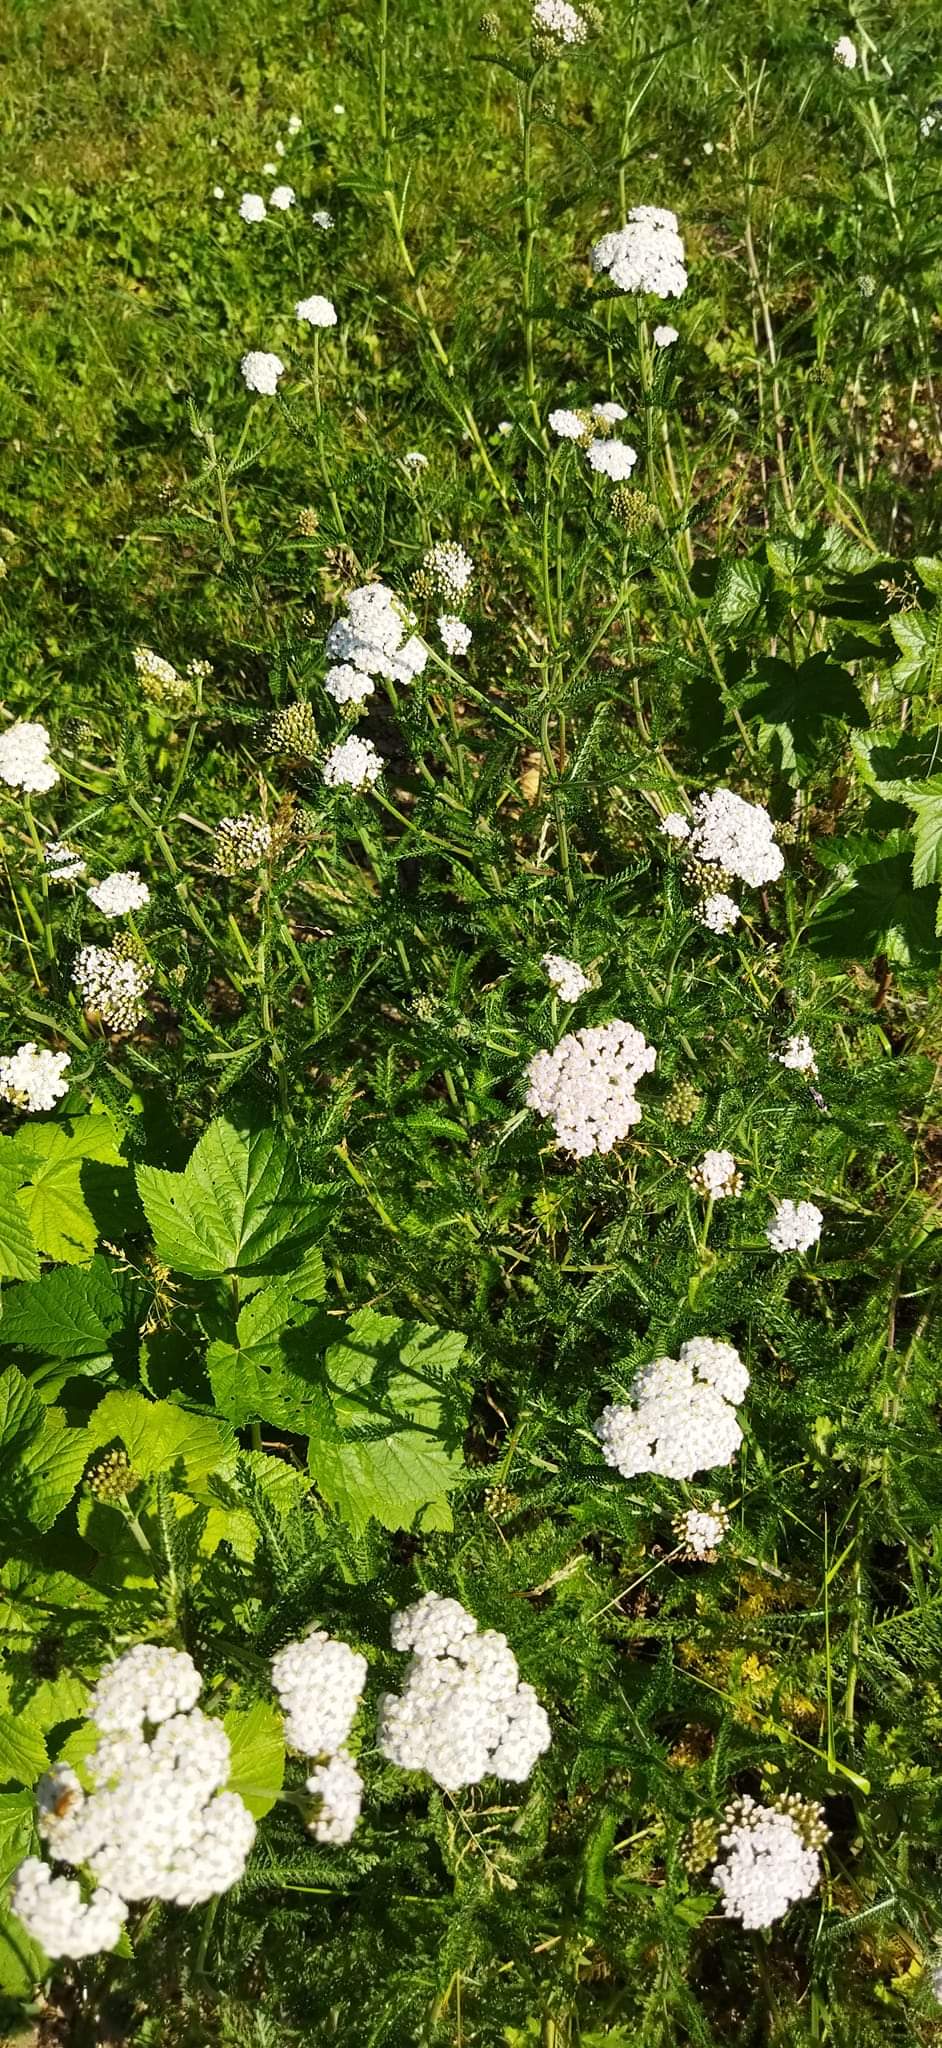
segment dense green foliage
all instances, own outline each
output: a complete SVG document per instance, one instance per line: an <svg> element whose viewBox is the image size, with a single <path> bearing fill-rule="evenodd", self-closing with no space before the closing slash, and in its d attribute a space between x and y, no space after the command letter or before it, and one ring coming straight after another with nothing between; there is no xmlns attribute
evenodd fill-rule
<svg viewBox="0 0 942 2048"><path fill-rule="evenodd" d="M847 21L799 0L610 8L586 47L545 62L530 51L527 6L388 0L350 6L13 0L8 7L5 244L0 629L6 714L47 723L62 780L47 796L1 789L3 1051L28 1040L70 1052L69 1094L46 1116L4 1108L0 1171L0 1879L34 1846L33 1784L51 1758L81 1759L88 1689L114 1652L141 1640L187 1646L232 1734L235 1777L261 1819L247 1878L211 1909L137 1909L117 1955L55 1968L0 1914L0 1991L12 2037L179 2048L297 2044L853 2048L942 2040L929 1980L942 1930L938 1368L942 587L938 314L942 78L931 6L873 7ZM305 1773L281 1748L267 1671L274 1650L315 1623L368 1653L368 1708L392 1675L388 1617L427 1587L454 1594L509 1642L551 1716L554 1743L528 1782L448 1795L382 1761L360 1716L364 1816L348 1849L316 1846L279 1793ZM737 1344L752 1374L736 1465L688 1484L606 1468L591 1423L644 1363L702 1332ZM693 1841L738 1792L821 1800L831 1833L821 1890L764 1935L725 1920ZM525 1102L527 1061L573 1028L627 1017L658 1052L638 1125L613 1152L573 1162ZM416 609L430 661L409 686L378 685L360 722L386 764L371 793L326 787L319 763L348 727L323 687L325 634L348 588L379 577ZM723 784L771 810L787 865L723 937L698 921L696 876L659 821ZM666 306L620 296L588 269L589 246L638 202L674 208L687 244L690 288ZM77 949L123 934L147 972L147 1016L125 1035L84 1014L71 974ZM545 428L550 409L620 402L638 469L619 492ZM469 654L443 658L420 562L443 539L473 555ZM219 819L246 812L268 821L271 851L247 874L213 866ZM732 1528L711 1565L681 1555L671 1517L721 1496ZM764 1233L782 1197L816 1202L824 1231L808 1256L776 1256ZM146 876L150 904L119 927L86 901L85 882L130 867ZM297 191L296 207L251 226L236 211L270 159ZM710 1205L690 1177L708 1147L735 1153L742 1195ZM547 987L545 952L577 958L593 986L571 1011ZM287 364L277 398L248 395L238 360L258 347ZM175 666L180 688L144 693L132 651L143 643ZM64 886L43 865L43 839L76 846L89 875ZM297 296L328 293L340 323L315 337L294 319ZM792 1032L811 1038L817 1072L790 1072L775 1057ZM88 1481L112 1450L130 1461L125 1494ZM861 49L853 72L830 56L845 28ZM651 313L681 330L674 348L652 347ZM271 718L301 703L288 749Z"/></svg>

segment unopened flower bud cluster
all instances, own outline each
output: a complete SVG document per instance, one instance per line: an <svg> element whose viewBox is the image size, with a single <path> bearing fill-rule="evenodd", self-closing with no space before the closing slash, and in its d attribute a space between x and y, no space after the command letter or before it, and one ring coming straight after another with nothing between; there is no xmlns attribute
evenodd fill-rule
<svg viewBox="0 0 942 2048"><path fill-rule="evenodd" d="M411 1607L394 1615L390 1633L394 1649L413 1652L401 1694L385 1693L379 1704L377 1741L381 1754L404 1769L425 1771L443 1788L453 1791L492 1775L516 1782L524 1781L552 1740L548 1719L531 1686L520 1680L517 1662L503 1634L479 1630L473 1617L457 1601L429 1592Z"/></svg>
<svg viewBox="0 0 942 2048"><path fill-rule="evenodd" d="M257 870L270 853L272 840L271 827L267 821L251 812L222 818L217 825L213 853L213 866L221 875L232 876Z"/></svg>
<svg viewBox="0 0 942 2048"><path fill-rule="evenodd" d="M646 1472L677 1479L692 1479L698 1472L731 1464L743 1438L736 1411L749 1385L748 1372L734 1346L701 1335L683 1344L678 1359L662 1356L641 1369L630 1390L631 1404L609 1404L594 1425L606 1462L627 1479Z"/></svg>
<svg viewBox="0 0 942 2048"><path fill-rule="evenodd" d="M633 1025L617 1018L608 1024L567 1034L552 1051L541 1051L529 1062L527 1104L553 1123L557 1147L579 1158L607 1152L640 1120L642 1109L635 1093L636 1082L655 1067L656 1052Z"/></svg>
<svg viewBox="0 0 942 2048"><path fill-rule="evenodd" d="M172 664L146 646L140 645L133 649L133 657L143 695L150 701L170 710L180 710L191 701L193 693L191 680L180 675Z"/></svg>

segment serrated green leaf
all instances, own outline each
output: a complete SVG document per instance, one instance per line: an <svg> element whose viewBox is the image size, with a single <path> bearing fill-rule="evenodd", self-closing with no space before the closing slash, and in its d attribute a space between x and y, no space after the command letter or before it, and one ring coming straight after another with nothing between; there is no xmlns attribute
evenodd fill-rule
<svg viewBox="0 0 942 2048"><path fill-rule="evenodd" d="M49 1759L44 1739L38 1728L26 1717L10 1713L0 1713L0 1784L14 1783L26 1787L32 1786L48 1765Z"/></svg>
<svg viewBox="0 0 942 2048"><path fill-rule="evenodd" d="M335 1440L311 1435L308 1466L324 1499L359 1534L373 1517L388 1529L410 1528L422 1512L441 1502L461 1478L464 1406L452 1383L467 1343L461 1334L385 1316L367 1308L352 1317L342 1340L330 1346L325 1358L327 1385L336 1428Z"/></svg>
<svg viewBox="0 0 942 2048"><path fill-rule="evenodd" d="M133 1203L133 1181L121 1155L109 1118L95 1113L66 1122L38 1123L11 1141L21 1152L23 1183L17 1196L38 1249L49 1258L71 1264L83 1264L92 1254L99 1236L106 1227L113 1230L121 1217L129 1213Z"/></svg>
<svg viewBox="0 0 942 2048"><path fill-rule="evenodd" d="M918 799L909 799L915 810L914 843L912 878L915 887L942 879L942 792L939 794Z"/></svg>
<svg viewBox="0 0 942 2048"><path fill-rule="evenodd" d="M3 1890L20 1862L34 1850L36 1844L35 1805L31 1791L0 1794L0 1890Z"/></svg>
<svg viewBox="0 0 942 2048"><path fill-rule="evenodd" d="M275 1804L283 1784L285 1755L282 1719L270 1702L259 1701L244 1709L235 1707L225 1714L223 1723L231 1744L231 1764L228 1788L238 1794L256 1819L262 1818Z"/></svg>
<svg viewBox="0 0 942 2048"><path fill-rule="evenodd" d="M319 1354L302 1328L311 1315L306 1301L298 1301L283 1283L262 1286L240 1310L234 1341L214 1340L207 1350L207 1370L217 1411L236 1427L261 1419L273 1426L307 1433L324 1413L324 1397L319 1382ZM309 1375L304 1368L309 1360L318 1370Z"/></svg>
<svg viewBox="0 0 942 2048"><path fill-rule="evenodd" d="M246 1277L286 1271L300 1263L322 1228L322 1213L318 1205L305 1203L295 1164L284 1140L271 1126L233 1123L222 1117L208 1127L181 1174L149 1167L138 1169L138 1188L154 1237L158 1256L168 1265L195 1278L210 1278L236 1272Z"/></svg>
<svg viewBox="0 0 942 2048"><path fill-rule="evenodd" d="M90 1419L86 1440L89 1447L100 1447L118 1438L124 1445L133 1468L143 1478L167 1477L173 1485L201 1494L211 1474L233 1472L238 1451L231 1431L215 1419L191 1414L167 1401L152 1401L140 1393L115 1391L104 1396Z"/></svg>
<svg viewBox="0 0 942 2048"><path fill-rule="evenodd" d="M0 1376L0 1527L17 1535L48 1530L72 1496L84 1470L90 1445L86 1431L67 1429L58 1410L45 1408L16 1367L12 1366Z"/></svg>
<svg viewBox="0 0 942 2048"><path fill-rule="evenodd" d="M69 1267L53 1270L37 1281L9 1290L4 1297L0 1341L51 1357L79 1360L97 1357L108 1351L110 1336L121 1327L124 1317L123 1305L106 1260L96 1256L87 1267Z"/></svg>
<svg viewBox="0 0 942 2048"><path fill-rule="evenodd" d="M0 1276L28 1282L37 1278L40 1271L39 1257L29 1224L18 1198L19 1173L0 1170Z"/></svg>

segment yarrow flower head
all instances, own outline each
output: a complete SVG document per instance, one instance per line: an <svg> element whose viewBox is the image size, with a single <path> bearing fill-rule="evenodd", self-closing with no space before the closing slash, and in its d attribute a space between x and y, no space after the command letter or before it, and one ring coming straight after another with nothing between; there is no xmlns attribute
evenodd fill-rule
<svg viewBox="0 0 942 2048"><path fill-rule="evenodd" d="M259 223L267 217L267 208L262 195L247 192L242 195L238 209L240 217L248 223Z"/></svg>
<svg viewBox="0 0 942 2048"><path fill-rule="evenodd" d="M332 229L334 225L334 216L326 209L317 209L311 215L311 222L322 232L326 232Z"/></svg>
<svg viewBox="0 0 942 2048"><path fill-rule="evenodd" d="M743 1176L736 1166L734 1156L728 1150L708 1150L692 1171L691 1179L696 1189L710 1200L715 1201L738 1196L742 1191Z"/></svg>
<svg viewBox="0 0 942 2048"><path fill-rule="evenodd" d="M150 701L174 710L179 710L191 701L193 695L192 680L180 675L172 664L148 647L142 645L134 648L133 657L143 695Z"/></svg>
<svg viewBox="0 0 942 2048"><path fill-rule="evenodd" d="M628 417L626 409L615 402L594 403L591 409L593 417L605 426L610 426L619 423Z"/></svg>
<svg viewBox="0 0 942 2048"><path fill-rule="evenodd" d="M85 1010L97 1015L108 1030L124 1033L133 1031L142 1021L146 1013L145 997L149 981L148 970L139 960L119 952L116 947L107 948L88 946L79 951L72 969L72 979L81 993Z"/></svg>
<svg viewBox="0 0 942 2048"><path fill-rule="evenodd" d="M460 618L451 614L439 614L437 621L438 631L446 652L452 658L459 658L467 652L472 640L472 631Z"/></svg>
<svg viewBox="0 0 942 2048"><path fill-rule="evenodd" d="M746 1929L765 1929L783 1916L792 1904L813 1894L822 1876L819 1851L828 1838L820 1807L795 1799L764 1807L747 1796L726 1809L726 1826L719 1839L723 1854L710 1880L721 1895L725 1917L739 1920Z"/></svg>
<svg viewBox="0 0 942 2048"><path fill-rule="evenodd" d="M327 693L340 705L362 705L374 692L375 686L372 676L350 663L341 663L330 668L325 677L324 687Z"/></svg>
<svg viewBox="0 0 942 2048"><path fill-rule="evenodd" d="M296 302L295 311L298 321L306 324L313 328L328 328L336 325L338 316L333 302L324 296L314 295Z"/></svg>
<svg viewBox="0 0 942 2048"><path fill-rule="evenodd" d="M141 880L139 870L114 871L98 883L90 885L86 893L93 905L109 918L117 918L143 907L150 901L150 892L147 884Z"/></svg>
<svg viewBox="0 0 942 2048"><path fill-rule="evenodd" d="M367 584L350 591L345 600L347 614L333 621L326 638L326 654L337 665L330 670L324 686L339 703L359 703L373 692L372 678L379 675L396 684L408 684L425 669L428 656L424 643L414 631L415 617L384 583ZM361 679L359 686L349 672L359 672Z"/></svg>
<svg viewBox="0 0 942 2048"><path fill-rule="evenodd" d="M317 1841L329 1845L343 1845L351 1839L360 1816L363 1792L363 1780L345 1749L339 1749L326 1763L318 1765L306 1781L306 1789L318 1803L318 1809L309 1824L309 1831Z"/></svg>
<svg viewBox="0 0 942 2048"><path fill-rule="evenodd" d="M610 1404L593 1425L606 1462L628 1479L649 1472L676 1479L692 1479L698 1472L731 1463L743 1438L735 1411L748 1389L749 1375L734 1347L706 1337L697 1337L682 1345L678 1359L664 1356L641 1369L630 1390L632 1405Z"/></svg>
<svg viewBox="0 0 942 2048"><path fill-rule="evenodd" d="M531 30L534 42L539 52L549 54L565 47L574 47L584 44L587 40L589 24L585 16L565 0L534 0L531 18Z"/></svg>
<svg viewBox="0 0 942 2048"><path fill-rule="evenodd" d="M590 988L591 982L577 963L565 956L548 953L542 957L541 965L555 992L567 1003L574 1003Z"/></svg>
<svg viewBox="0 0 942 2048"><path fill-rule="evenodd" d="M857 67L858 55L857 49L854 42L848 35L843 34L833 43L832 54L834 61L838 66L851 70Z"/></svg>
<svg viewBox="0 0 942 2048"><path fill-rule="evenodd" d="M777 1204L774 1217L766 1231L767 1240L776 1252L787 1253L792 1251L805 1252L820 1239L824 1213L814 1204L805 1200L784 1199Z"/></svg>
<svg viewBox="0 0 942 2048"><path fill-rule="evenodd" d="M795 1034L788 1037L781 1051L774 1054L773 1058L787 1069L801 1073L817 1073L817 1065L815 1053L810 1040L805 1034Z"/></svg>
<svg viewBox="0 0 942 2048"><path fill-rule="evenodd" d="M473 1617L457 1602L429 1592L412 1606L394 1615L390 1633L394 1649L413 1651L401 1695L386 1693L379 1702L377 1742L381 1754L404 1769L426 1771L440 1786L453 1791L492 1775L520 1783L528 1778L539 1755L550 1746L551 1733L547 1716L531 1686L520 1680L517 1662L504 1636L494 1631L480 1632Z"/></svg>
<svg viewBox="0 0 942 2048"><path fill-rule="evenodd" d="M101 1732L107 1734L139 1734L145 1722L158 1724L194 1706L201 1689L200 1675L188 1653L157 1645L140 1644L125 1653L103 1672L91 1694L89 1715Z"/></svg>
<svg viewBox="0 0 942 2048"><path fill-rule="evenodd" d="M674 1515L672 1526L678 1543L687 1558L706 1563L715 1563L718 1551L728 1532L730 1519L728 1513L718 1500L714 1500L708 1510L692 1508Z"/></svg>
<svg viewBox="0 0 942 2048"><path fill-rule="evenodd" d="M279 379L284 374L285 366L278 355L271 352L252 350L244 354L241 360L241 370L246 387L253 392L265 395L276 394Z"/></svg>
<svg viewBox="0 0 942 2048"><path fill-rule="evenodd" d="M49 757L50 736L45 725L37 721L17 721L0 735L0 780L10 788L19 789L29 794L48 792L59 780L59 771Z"/></svg>
<svg viewBox="0 0 942 2048"><path fill-rule="evenodd" d="M672 347L679 338L679 331L670 324L659 324L654 327L652 337L655 346L662 349Z"/></svg>
<svg viewBox="0 0 942 2048"><path fill-rule="evenodd" d="M322 770L324 781L331 787L347 787L359 791L372 786L381 774L383 766L382 758L371 741L352 735L332 749L326 758Z"/></svg>
<svg viewBox="0 0 942 2048"><path fill-rule="evenodd" d="M12 1054L0 1058L0 1098L31 1113L52 1109L56 1101L67 1095L69 1083L63 1078L71 1062L70 1054L38 1050L34 1042L25 1042Z"/></svg>
<svg viewBox="0 0 942 2048"><path fill-rule="evenodd" d="M683 240L678 232L677 217L671 210L639 205L631 210L626 224L620 229L608 232L593 246L590 261L595 272L608 274L613 284L621 291L634 294L644 293L663 299L682 296L688 281Z"/></svg>
<svg viewBox="0 0 942 2048"><path fill-rule="evenodd" d="M402 458L404 465L415 470L423 470L427 468L429 459L422 451L414 449L406 452Z"/></svg>
<svg viewBox="0 0 942 2048"><path fill-rule="evenodd" d="M231 876L256 870L271 852L272 836L271 828L267 821L251 812L222 818L218 824L214 841L213 864L218 873Z"/></svg>
<svg viewBox="0 0 942 2048"><path fill-rule="evenodd" d="M528 1063L527 1105L552 1120L557 1147L579 1158L607 1152L641 1119L642 1107L635 1095L636 1082L655 1067L657 1053L634 1026L618 1018L605 1025L583 1029L564 1036L553 1050L541 1051Z"/></svg>
<svg viewBox="0 0 942 2048"><path fill-rule="evenodd" d="M460 543L444 542L436 544L424 554L421 573L427 581L430 588L448 602L458 603L467 590L474 575L474 563Z"/></svg>
<svg viewBox="0 0 942 2048"><path fill-rule="evenodd" d="M714 864L752 886L759 887L779 877L784 865L784 857L774 838L774 825L769 813L763 806L752 804L722 786L711 793L701 792L693 804L694 821L689 844L690 855L704 863Z"/></svg>
<svg viewBox="0 0 942 2048"><path fill-rule="evenodd" d="M724 892L713 892L704 896L695 913L697 919L705 928L718 935L723 935L734 929L741 916L741 911L734 899Z"/></svg>
<svg viewBox="0 0 942 2048"><path fill-rule="evenodd" d="M56 882L65 882L79 879L86 871L86 862L70 844L64 841L46 841L43 850L44 862L50 880Z"/></svg>
<svg viewBox="0 0 942 2048"><path fill-rule="evenodd" d="M344 1642L331 1638L326 1631L316 1630L304 1638L292 1642L276 1654L272 1663L272 1680L285 1716L285 1738L291 1747L311 1757L332 1756L341 1749L349 1734L367 1676L367 1659Z"/></svg>
<svg viewBox="0 0 942 2048"><path fill-rule="evenodd" d="M617 439L592 439L586 449L586 458L590 466L595 472L606 476L615 482L625 481L630 476L637 460L637 452L632 445Z"/></svg>
<svg viewBox="0 0 942 2048"><path fill-rule="evenodd" d="M15 1873L9 1904L28 1932L50 1958L67 1957L77 1959L110 1951L116 1946L128 1914L127 1904L104 1887L95 1888L85 1903L77 1880L53 1876L49 1867L37 1857L24 1859Z"/></svg>
<svg viewBox="0 0 942 2048"><path fill-rule="evenodd" d="M296 194L293 188L287 184L281 184L274 188L269 197L269 205L279 211L288 211L295 203Z"/></svg>
<svg viewBox="0 0 942 2048"><path fill-rule="evenodd" d="M691 828L689 822L683 814L676 812L672 812L665 815L660 824L659 829L663 835L675 841L686 841L690 836Z"/></svg>
<svg viewBox="0 0 942 2048"><path fill-rule="evenodd" d="M558 408L548 414L548 424L552 432L560 439L578 441L585 441L592 437L592 417L585 412L566 408Z"/></svg>

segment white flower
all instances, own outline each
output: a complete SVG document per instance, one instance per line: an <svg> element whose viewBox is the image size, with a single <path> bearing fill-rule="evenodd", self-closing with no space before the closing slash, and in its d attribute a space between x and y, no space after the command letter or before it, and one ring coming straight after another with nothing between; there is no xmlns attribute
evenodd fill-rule
<svg viewBox="0 0 942 2048"><path fill-rule="evenodd" d="M553 433L561 439L581 440L585 437L587 430L585 416L579 412L571 409L560 408L553 411L548 415L548 424Z"/></svg>
<svg viewBox="0 0 942 2048"><path fill-rule="evenodd" d="M403 463L409 467L418 470L428 468L428 457L420 450L409 450L403 457Z"/></svg>
<svg viewBox="0 0 942 2048"><path fill-rule="evenodd" d="M774 1219L766 1231L767 1240L776 1252L806 1251L820 1239L824 1213L814 1204L804 1199L796 1203L789 1198L777 1203Z"/></svg>
<svg viewBox="0 0 942 2048"><path fill-rule="evenodd" d="M279 211L288 211L295 203L295 191L290 185L284 184L275 187L269 195L269 205Z"/></svg>
<svg viewBox="0 0 942 2048"><path fill-rule="evenodd" d="M652 337L654 344L659 348L667 348L673 345L679 338L679 331L670 324L660 324L654 327Z"/></svg>
<svg viewBox="0 0 942 2048"><path fill-rule="evenodd" d="M498 422L497 431L503 436L509 435L513 429L513 423L508 420L502 420Z"/></svg>
<svg viewBox="0 0 942 2048"><path fill-rule="evenodd" d="M625 409L615 402L594 403L591 409L593 416L604 424L609 425L615 425L628 417Z"/></svg>
<svg viewBox="0 0 942 2048"><path fill-rule="evenodd" d="M81 993L85 1009L99 1016L106 1028L119 1032L133 1031L146 1015L145 996L149 980L148 971L136 958L122 956L112 948L86 946L79 951L72 969L72 979Z"/></svg>
<svg viewBox="0 0 942 2048"><path fill-rule="evenodd" d="M934 131L938 124L940 117L938 110L930 110L919 120L919 130L921 137L926 138Z"/></svg>
<svg viewBox="0 0 942 2048"><path fill-rule="evenodd" d="M147 884L142 881L137 870L113 872L98 883L90 885L86 893L90 901L108 918L117 918L142 907L150 901L150 892Z"/></svg>
<svg viewBox="0 0 942 2048"><path fill-rule="evenodd" d="M331 667L326 674L324 685L326 692L339 704L362 704L374 691L375 687L372 676L350 663L343 663Z"/></svg>
<svg viewBox="0 0 942 2048"><path fill-rule="evenodd" d="M682 841L689 838L691 829L688 821L684 815L678 812L670 812L662 819L659 828L662 834L676 841Z"/></svg>
<svg viewBox="0 0 942 2048"><path fill-rule="evenodd" d="M290 1746L311 1757L329 1756L341 1749L349 1734L367 1676L367 1660L345 1643L331 1638L324 1630L315 1630L305 1638L289 1643L272 1660L272 1680L285 1716L285 1737Z"/></svg>
<svg viewBox="0 0 942 2048"><path fill-rule="evenodd" d="M459 1603L428 1593L415 1606L394 1615L390 1634L395 1649L414 1649L401 1695L384 1694L378 1706L377 1743L381 1754L404 1769L424 1770L442 1787L451 1791L493 1775L521 1783L530 1775L538 1756L551 1745L549 1721L532 1688L520 1679L516 1660L504 1636L494 1631L479 1632L475 1621Z"/></svg>
<svg viewBox="0 0 942 2048"><path fill-rule="evenodd" d="M144 1722L159 1723L194 1706L201 1689L201 1677L188 1653L150 1644L139 1644L122 1655L103 1672L91 1694L89 1716L103 1733L140 1733Z"/></svg>
<svg viewBox="0 0 942 2048"><path fill-rule="evenodd" d="M347 786L358 791L373 785L382 772L383 760L370 740L352 735L332 749L325 760L322 773L325 781L331 787Z"/></svg>
<svg viewBox="0 0 942 2048"><path fill-rule="evenodd" d="M313 328L327 328L337 324L337 313L332 301L320 295L314 295L296 303L295 310L298 321L307 324Z"/></svg>
<svg viewBox="0 0 942 2048"><path fill-rule="evenodd" d="M628 221L622 228L603 235L591 250L591 263L595 272L607 272L619 290L630 293L647 293L660 298L679 297L687 287L684 244L679 234L676 214L667 209L639 206L630 211Z"/></svg>
<svg viewBox="0 0 942 2048"><path fill-rule="evenodd" d="M274 146L276 158L283 159L286 153L286 147L283 141L279 137Z"/></svg>
<svg viewBox="0 0 942 2048"><path fill-rule="evenodd" d="M581 45L586 41L588 30L587 22L567 0L536 0L532 10L531 25L535 35L569 46Z"/></svg>
<svg viewBox="0 0 942 2048"><path fill-rule="evenodd" d="M340 116L344 115L345 111L345 103L337 102L333 104L332 111L335 115Z"/></svg>
<svg viewBox="0 0 942 2048"><path fill-rule="evenodd" d="M245 221L251 223L258 223L264 220L268 214L264 199L261 195L246 192L242 195L238 210L241 218Z"/></svg>
<svg viewBox="0 0 942 2048"><path fill-rule="evenodd" d="M34 1856L24 1860L15 1871L9 1905L28 1932L51 1959L65 1956L77 1959L114 1949L120 1937L128 1909L125 1901L102 1887L94 1890L88 1902L84 1904L77 1880L53 1876L47 1865Z"/></svg>
<svg viewBox="0 0 942 2048"><path fill-rule="evenodd" d="M734 1156L728 1150L708 1150L694 1169L691 1177L696 1188L714 1202L737 1196L741 1193L743 1178L737 1168Z"/></svg>
<svg viewBox="0 0 942 2048"><path fill-rule="evenodd" d="M32 1113L48 1110L68 1092L68 1082L62 1077L71 1063L70 1054L38 1051L34 1042L25 1042L13 1054L0 1058L0 1098Z"/></svg>
<svg viewBox="0 0 942 2048"><path fill-rule="evenodd" d="M848 35L843 34L834 43L832 53L835 63L841 67L851 70L857 67L858 55L856 45Z"/></svg>
<svg viewBox="0 0 942 2048"><path fill-rule="evenodd" d="M574 1003L591 987L591 981L576 962L564 956L547 953L542 957L541 965L556 993L567 1003Z"/></svg>
<svg viewBox="0 0 942 2048"><path fill-rule="evenodd" d="M326 232L332 229L334 225L334 218L327 209L318 209L311 214L311 221L319 230Z"/></svg>
<svg viewBox="0 0 942 2048"><path fill-rule="evenodd" d="M47 728L39 721L17 721L0 735L0 780L9 787L29 793L46 793L59 781L59 771L49 758L50 738Z"/></svg>
<svg viewBox="0 0 942 2048"><path fill-rule="evenodd" d="M216 184L212 189L212 197L217 200L222 200L225 196L224 188Z"/></svg>
<svg viewBox="0 0 942 2048"><path fill-rule="evenodd" d="M786 1039L783 1049L779 1052L772 1055L774 1059L788 1069L802 1073L808 1072L817 1073L816 1057L810 1040L805 1034L794 1034Z"/></svg>
<svg viewBox="0 0 942 2048"><path fill-rule="evenodd" d="M710 1882L721 1893L725 1917L738 1919L746 1929L764 1929L783 1916L794 1902L812 1895L821 1878L821 1862L816 1848L808 1846L796 1818L782 1808L761 1806L747 1796L727 1813L728 1826L719 1839L725 1854L717 1865Z"/></svg>
<svg viewBox="0 0 942 2048"><path fill-rule="evenodd" d="M775 842L773 822L766 808L747 802L724 786L710 793L702 792L694 802L694 825L690 841L690 853L702 863L715 864L753 886L759 887L779 876L785 863L782 852Z"/></svg>
<svg viewBox="0 0 942 2048"><path fill-rule="evenodd" d="M440 614L437 620L438 630L446 653L453 658L458 658L466 653L472 641L472 630L459 618L450 614Z"/></svg>
<svg viewBox="0 0 942 2048"><path fill-rule="evenodd" d="M460 544L452 542L444 542L435 545L427 551L423 559L422 569L431 584L445 599L455 602L463 595L472 580L474 569L473 561Z"/></svg>
<svg viewBox="0 0 942 2048"><path fill-rule="evenodd" d="M241 369L246 386L250 391L266 395L273 395L276 391L280 377L284 374L285 366L277 354L265 351L251 350L242 356Z"/></svg>
<svg viewBox="0 0 942 2048"><path fill-rule="evenodd" d="M734 899L724 892L714 892L705 896L695 914L699 922L709 930L717 934L724 934L733 930L741 915L740 910Z"/></svg>
<svg viewBox="0 0 942 2048"><path fill-rule="evenodd" d="M262 174L267 177L272 177L277 175L278 167L276 162L272 161L268 161L262 165Z"/></svg>
<svg viewBox="0 0 942 2048"><path fill-rule="evenodd" d="M86 862L67 841L47 841L43 847L44 861L51 881L64 882L78 879L86 872Z"/></svg>
<svg viewBox="0 0 942 2048"><path fill-rule="evenodd" d="M540 1051L527 1066L527 1105L553 1121L557 1147L579 1158L609 1151L642 1116L642 1107L635 1097L635 1082L655 1067L656 1052L633 1025L616 1018L607 1024L567 1034L552 1051Z"/></svg>
<svg viewBox="0 0 942 2048"><path fill-rule="evenodd" d="M586 448L586 458L591 468L617 482L630 477L637 459L637 451L629 444L617 439L593 439Z"/></svg>
<svg viewBox="0 0 942 2048"><path fill-rule="evenodd" d="M350 1840L355 1830L362 1806L363 1783L359 1773L346 1751L341 1749L325 1764L319 1765L305 1782L308 1792L320 1801L320 1810L308 1829L315 1839L325 1844L344 1844Z"/></svg>
<svg viewBox="0 0 942 2048"><path fill-rule="evenodd" d="M679 1358L661 1357L641 1369L629 1391L633 1405L609 1404L594 1425L606 1462L628 1479L649 1472L676 1479L691 1479L700 1471L731 1463L743 1438L735 1410L748 1388L749 1375L734 1347L708 1338L696 1338L682 1345Z"/></svg>
<svg viewBox="0 0 942 2048"><path fill-rule="evenodd" d="M301 129L303 124L300 116L294 111L289 117L287 124L287 129L290 136L295 136Z"/></svg>
<svg viewBox="0 0 942 2048"><path fill-rule="evenodd" d="M718 1500L714 1500L709 1510L692 1508L675 1516L672 1524L676 1537L686 1556L705 1562L714 1562L719 1548L729 1529L729 1516Z"/></svg>

